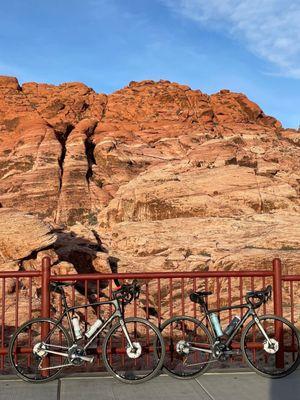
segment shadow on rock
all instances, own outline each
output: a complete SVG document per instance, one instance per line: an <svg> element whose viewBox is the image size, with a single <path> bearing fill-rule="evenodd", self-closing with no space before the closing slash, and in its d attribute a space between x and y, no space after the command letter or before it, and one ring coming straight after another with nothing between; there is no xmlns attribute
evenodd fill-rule
<svg viewBox="0 0 300 400"><path fill-rule="evenodd" d="M104 247L98 234L96 231L92 231L93 237L87 238L81 236L73 232L57 231L57 239L53 246L53 247L59 259L52 265L54 266L64 262L71 264L78 274L105 273L116 273L118 270L118 259L108 255L108 250ZM97 287L97 282L93 281L80 281L76 283L75 287L81 295L87 295L87 297L90 302L95 301L95 297L108 297L100 290L107 288L110 283L106 280L99 281L99 287Z"/></svg>

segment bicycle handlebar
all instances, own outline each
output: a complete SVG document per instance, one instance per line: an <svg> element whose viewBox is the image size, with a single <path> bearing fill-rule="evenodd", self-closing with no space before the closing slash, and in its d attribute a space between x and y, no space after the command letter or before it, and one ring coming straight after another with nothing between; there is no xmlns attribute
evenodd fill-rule
<svg viewBox="0 0 300 400"><path fill-rule="evenodd" d="M117 290L113 292L113 299L117 299L122 301L124 305L128 304L133 300L138 298L140 294L140 286L138 285L136 280L135 280L130 284L122 284L120 288Z"/></svg>
<svg viewBox="0 0 300 400"><path fill-rule="evenodd" d="M273 286L269 285L267 287L259 291L252 291L247 293L245 297L247 303L252 305L251 306L254 308L258 308L264 303L271 299L272 293L272 287Z"/></svg>

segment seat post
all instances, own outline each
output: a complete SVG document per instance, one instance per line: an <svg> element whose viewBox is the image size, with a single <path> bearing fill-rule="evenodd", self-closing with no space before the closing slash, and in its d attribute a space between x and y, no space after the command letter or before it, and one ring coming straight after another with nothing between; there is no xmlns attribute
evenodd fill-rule
<svg viewBox="0 0 300 400"><path fill-rule="evenodd" d="M202 312L203 310L206 316L208 313L208 309L206 300L203 299L203 303L200 303L200 309Z"/></svg>
<svg viewBox="0 0 300 400"><path fill-rule="evenodd" d="M60 287L60 289L62 300L63 305L65 309L68 307L67 301L64 289L63 287Z"/></svg>

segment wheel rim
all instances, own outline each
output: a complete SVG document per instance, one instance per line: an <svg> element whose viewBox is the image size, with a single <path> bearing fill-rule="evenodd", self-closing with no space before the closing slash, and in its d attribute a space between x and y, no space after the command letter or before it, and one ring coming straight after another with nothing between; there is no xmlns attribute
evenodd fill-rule
<svg viewBox="0 0 300 400"><path fill-rule="evenodd" d="M134 346L133 351L129 347L125 335L119 323L111 333L105 345L105 353L106 361L111 371L115 376L124 380L131 380L131 381L144 379L148 377L159 368L160 358L157 354L156 347L161 348L162 344L162 339L153 328L145 322L137 321L124 321L131 340Z"/></svg>
<svg viewBox="0 0 300 400"><path fill-rule="evenodd" d="M195 321L189 319L181 318L172 321L164 327L162 333L166 348L166 353L164 361L164 367L173 374L183 377L191 377L194 375L199 373L206 368L207 364L211 358L211 353L207 353L199 351L193 350L189 347L200 347L211 351L212 345L210 336L202 324L199 324Z"/></svg>
<svg viewBox="0 0 300 400"><path fill-rule="evenodd" d="M36 381L48 380L56 376L61 370L61 365L65 364L68 361L64 357L47 353L44 349L51 347L47 345L59 346L52 349L57 351L66 352L68 351L61 347L69 347L69 339L60 326L55 326L55 322L46 320L42 321L32 321L25 325L17 334L13 341L11 348L11 360L15 369L19 375L27 380ZM46 345L42 345L43 339L46 339L45 332L51 331L54 327L53 331L45 341ZM40 369L49 367L54 367L53 369L45 370Z"/></svg>
<svg viewBox="0 0 300 400"><path fill-rule="evenodd" d="M270 339L270 344L266 339L255 323L251 325L246 333L244 341L244 349L245 355L250 365L260 372L272 376L278 376L285 375L293 370L298 365L299 355L299 338L294 327L283 320L272 317L269 317L260 319L260 321Z"/></svg>

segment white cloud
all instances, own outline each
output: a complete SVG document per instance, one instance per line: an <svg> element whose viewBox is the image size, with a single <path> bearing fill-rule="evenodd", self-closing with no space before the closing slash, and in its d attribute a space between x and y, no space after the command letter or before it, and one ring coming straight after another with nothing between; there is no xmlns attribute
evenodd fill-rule
<svg viewBox="0 0 300 400"><path fill-rule="evenodd" d="M248 49L258 56L270 62L277 67L275 71L269 72L275 75L281 75L300 79L300 0L161 0L176 12L184 16L210 28L220 30L245 44Z"/></svg>

